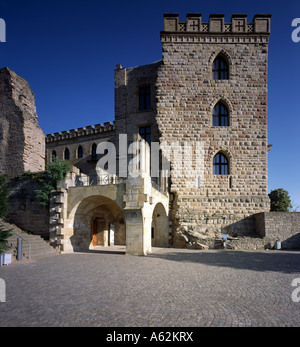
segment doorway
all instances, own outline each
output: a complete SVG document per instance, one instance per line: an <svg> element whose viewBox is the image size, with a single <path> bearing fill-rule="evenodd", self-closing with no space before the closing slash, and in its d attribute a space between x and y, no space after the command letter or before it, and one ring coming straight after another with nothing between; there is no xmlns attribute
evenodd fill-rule
<svg viewBox="0 0 300 347"><path fill-rule="evenodd" d="M92 245L95 246L113 246L115 242L114 224L110 223L107 223L106 219L99 217L97 217L93 219L92 235Z"/></svg>
<svg viewBox="0 0 300 347"><path fill-rule="evenodd" d="M108 244L108 231L106 227L105 226L105 219L97 217L93 219L92 238L92 242L93 246L99 246L97 245L107 246Z"/></svg>

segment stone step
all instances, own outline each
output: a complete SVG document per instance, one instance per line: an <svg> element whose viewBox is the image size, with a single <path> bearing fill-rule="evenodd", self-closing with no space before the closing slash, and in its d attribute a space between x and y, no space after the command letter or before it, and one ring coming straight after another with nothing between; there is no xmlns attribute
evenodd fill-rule
<svg viewBox="0 0 300 347"><path fill-rule="evenodd" d="M3 222L4 221L0 220L0 225L1 225L8 229L12 229L13 235L7 239L10 249L8 252L12 254L12 262L16 259L17 254L17 250L18 238L22 237L22 257L29 258L29 242L30 244L30 258L39 258L59 254L59 252L54 249L50 244L50 243L45 240L39 235L32 235L24 232L19 228L11 224Z"/></svg>

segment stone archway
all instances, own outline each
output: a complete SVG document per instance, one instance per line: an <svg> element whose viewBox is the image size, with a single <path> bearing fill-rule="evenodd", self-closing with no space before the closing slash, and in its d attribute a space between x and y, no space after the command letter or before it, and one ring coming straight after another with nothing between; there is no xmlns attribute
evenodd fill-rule
<svg viewBox="0 0 300 347"><path fill-rule="evenodd" d="M162 247L166 247L169 245L169 241L168 236L169 236L168 227L168 217L166 213L165 208L162 203L157 203L153 211L152 219L151 234L152 246Z"/></svg>
<svg viewBox="0 0 300 347"><path fill-rule="evenodd" d="M126 230L124 214L118 204L114 201L104 196L95 195L85 198L79 205L74 215L73 230L73 234L70 239L74 251L92 249L96 246L100 245L103 246L107 246L111 245L112 234L112 230L114 230L114 245L126 245Z"/></svg>

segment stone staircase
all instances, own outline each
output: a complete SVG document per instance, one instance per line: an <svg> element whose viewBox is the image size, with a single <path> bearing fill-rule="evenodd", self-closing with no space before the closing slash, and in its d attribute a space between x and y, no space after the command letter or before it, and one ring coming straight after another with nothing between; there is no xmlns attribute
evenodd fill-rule
<svg viewBox="0 0 300 347"><path fill-rule="evenodd" d="M16 226L0 220L0 225L8 229L12 229L13 235L7 239L10 248L11 249L7 252L12 254L12 262L16 260L17 254L17 248L18 238L21 237L22 239L22 259L34 259L61 254L51 246L49 242L45 241L42 237L38 235L34 235L26 233Z"/></svg>

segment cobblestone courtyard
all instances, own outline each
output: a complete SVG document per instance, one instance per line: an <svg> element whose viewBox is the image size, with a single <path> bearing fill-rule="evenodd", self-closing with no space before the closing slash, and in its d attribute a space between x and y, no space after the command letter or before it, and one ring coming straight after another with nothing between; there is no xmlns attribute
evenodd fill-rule
<svg viewBox="0 0 300 347"><path fill-rule="evenodd" d="M124 248L114 247L91 252L60 255L19 263L14 263L0 268L0 278L4 279L6 284L6 302L0 302L0 326L69 326L154 327L257 326L300 326L300 302L292 301L292 294L297 288L292 286L292 281L296 278L300 278L300 251L268 251L263 252L243 251L200 251L181 249L171 249L153 248L153 254L146 257L124 256Z"/></svg>

